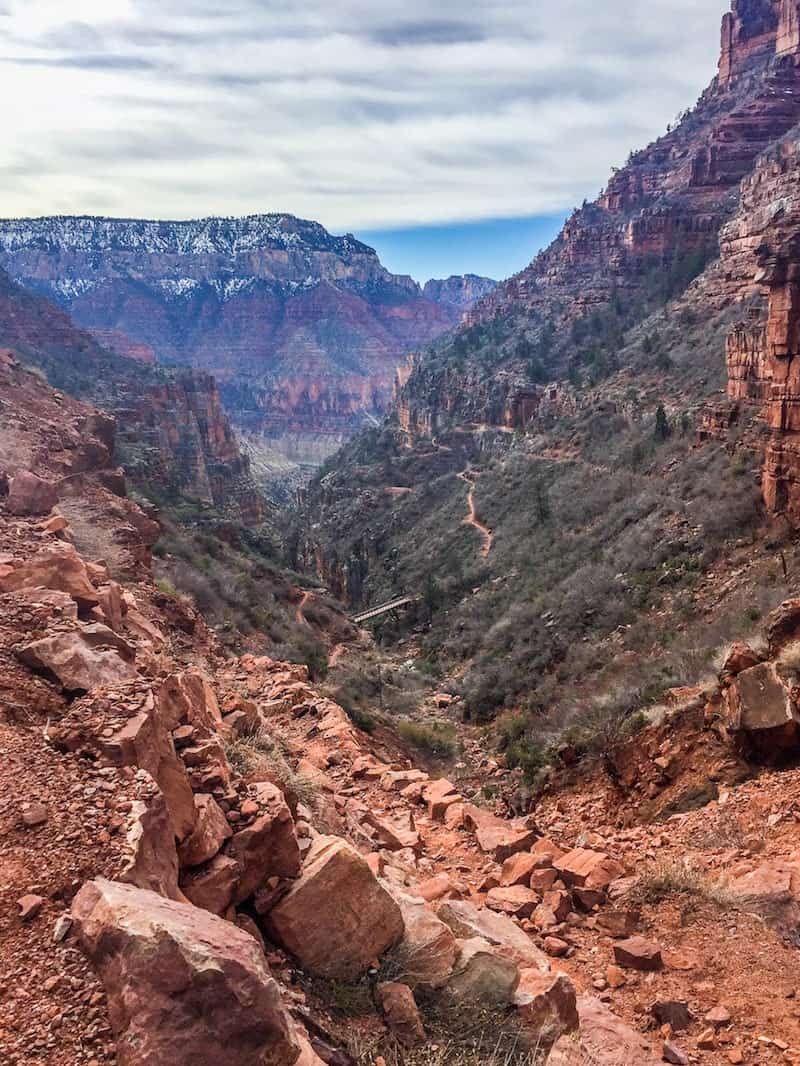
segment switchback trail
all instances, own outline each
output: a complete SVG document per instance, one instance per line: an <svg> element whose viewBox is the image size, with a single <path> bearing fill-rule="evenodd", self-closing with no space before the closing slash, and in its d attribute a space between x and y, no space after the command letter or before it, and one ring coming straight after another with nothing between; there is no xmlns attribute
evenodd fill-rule
<svg viewBox="0 0 800 1066"><path fill-rule="evenodd" d="M458 474L458 477L469 486L467 499L468 507L468 513L463 520L464 524L470 525L481 533L484 542L480 552L482 558L487 558L492 549L494 536L490 529L478 520L474 498L474 480L468 469Z"/></svg>

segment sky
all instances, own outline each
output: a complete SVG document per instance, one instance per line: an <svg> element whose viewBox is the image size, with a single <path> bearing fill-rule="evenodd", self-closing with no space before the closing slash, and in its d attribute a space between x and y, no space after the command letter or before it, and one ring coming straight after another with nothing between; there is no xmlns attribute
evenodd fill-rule
<svg viewBox="0 0 800 1066"><path fill-rule="evenodd" d="M284 212L315 219L335 233L353 232L378 248L392 269L422 278L469 271L503 277L524 265L538 248L525 249L520 230L541 243L575 204L598 193L613 166L661 133L679 110L691 105L715 73L723 0L472 0L245 0L0 0L0 99L4 100L0 162L3 214L10 217L58 213L173 218Z"/></svg>

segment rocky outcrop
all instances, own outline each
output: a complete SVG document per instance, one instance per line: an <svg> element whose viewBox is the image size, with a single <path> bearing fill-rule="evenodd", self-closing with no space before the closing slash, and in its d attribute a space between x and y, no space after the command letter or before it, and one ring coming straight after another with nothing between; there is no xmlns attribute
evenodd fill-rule
<svg viewBox="0 0 800 1066"><path fill-rule="evenodd" d="M116 410L120 429L120 445L129 475L134 479L147 480L169 493L174 493L235 516L246 525L256 525L266 517L266 502L254 485L249 459L242 451L222 403L217 382L208 374L197 372L165 373L163 382L153 385L140 396L128 395L126 405Z"/></svg>
<svg viewBox="0 0 800 1066"><path fill-rule="evenodd" d="M800 141L795 130L760 158L752 174L743 184L739 212L722 233L720 271L724 298L755 298L748 321L737 326L727 340L728 396L732 402L756 405L771 430L764 461L763 488L766 505L773 514L785 516L794 527L800 525L800 389L796 356L800 350L800 282L796 276L800 268L800 214L796 205L799 176Z"/></svg>
<svg viewBox="0 0 800 1066"><path fill-rule="evenodd" d="M759 155L800 120L800 78L797 65L796 10L782 0L738 0L724 20L720 75L667 135L633 155L614 174L598 200L575 211L555 241L524 270L499 286L466 312L462 329L445 348L415 361L398 389L398 415L401 427L413 436L435 436L454 426L502 426L508 428L535 428L563 399L539 383L566 379L581 339L574 329L585 325L590 345L593 325L645 316L654 277L669 278L665 295L676 296L716 253L720 229L735 213L741 180L748 178ZM753 338L741 338L729 355L742 374L752 378ZM730 298L732 288L742 288L723 275L715 277L716 299ZM492 374L486 374L486 361L491 360ZM750 270L749 291L756 290Z"/></svg>
<svg viewBox="0 0 800 1066"><path fill-rule="evenodd" d="M474 304L494 291L497 285L495 280L471 274L450 276L446 279L432 279L426 282L423 291L425 297L457 313L469 310Z"/></svg>
<svg viewBox="0 0 800 1066"><path fill-rule="evenodd" d="M56 504L58 499L57 488L53 483L38 477L28 471L22 471L10 480L6 507L11 514L20 515L35 515L48 514Z"/></svg>
<svg viewBox="0 0 800 1066"><path fill-rule="evenodd" d="M123 463L132 477L167 496L182 496L251 526L265 520L266 506L251 476L249 460L240 449L214 379L209 374L159 369L116 356L102 348L92 336L78 329L64 311L45 298L22 289L0 269L0 344L9 354L0 368L0 378L9 403L28 404L28 398L41 390L41 384L18 365L14 352L44 370L50 383L68 393L103 406L110 415L87 409L84 420L77 419L58 433L54 421L47 428L52 456L60 458L60 477L105 470L109 487L120 483L115 463ZM17 434L17 451L6 466L0 436L0 468L19 479L11 505L20 507L43 506L49 499L41 485L35 502L29 488L23 493L26 478L31 474L19 461L19 444L25 432ZM34 404L28 418L36 418Z"/></svg>
<svg viewBox="0 0 800 1066"><path fill-rule="evenodd" d="M214 374L222 385L225 402L240 426L274 444L274 451L288 460L291 447L310 439L309 454L296 454L297 462L310 461L357 430L367 418L382 415L391 399L394 371L407 352L427 343L459 321L461 306L427 297L412 279L388 273L373 250L350 236L334 237L317 224L278 214L238 219L210 219L188 222L121 221L98 218L56 218L0 222L0 264L18 281L54 301L97 341L125 355L155 352L159 363L189 365ZM460 300L469 299L465 291L482 283L477 279L465 285Z"/></svg>

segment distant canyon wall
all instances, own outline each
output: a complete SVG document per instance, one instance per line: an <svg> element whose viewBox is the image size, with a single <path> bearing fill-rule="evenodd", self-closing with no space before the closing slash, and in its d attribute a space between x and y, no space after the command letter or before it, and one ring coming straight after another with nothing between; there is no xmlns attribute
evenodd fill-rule
<svg viewBox="0 0 800 1066"><path fill-rule="evenodd" d="M62 217L0 222L0 264L21 284L52 299L100 343L139 361L191 366L215 376L233 420L250 434L262 434L281 452L284 438L310 443L298 460L313 465L317 456L357 431L369 418L382 418L391 400L395 370L405 356L455 326L472 303L493 289L494 282L472 276L428 283L425 293L413 279L387 272L374 251L351 236L334 237L319 225L280 214L236 219L208 219L192 223Z"/></svg>

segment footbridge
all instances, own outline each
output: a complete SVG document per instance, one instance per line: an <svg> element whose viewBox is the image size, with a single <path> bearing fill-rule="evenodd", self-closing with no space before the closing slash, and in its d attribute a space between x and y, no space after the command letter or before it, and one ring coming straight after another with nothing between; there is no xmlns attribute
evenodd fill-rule
<svg viewBox="0 0 800 1066"><path fill-rule="evenodd" d="M355 624L360 625L366 622L371 621L391 612L413 603L417 601L419 597L407 597L401 597L372 608L359 614L351 616L351 621Z"/></svg>

